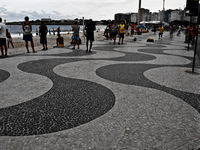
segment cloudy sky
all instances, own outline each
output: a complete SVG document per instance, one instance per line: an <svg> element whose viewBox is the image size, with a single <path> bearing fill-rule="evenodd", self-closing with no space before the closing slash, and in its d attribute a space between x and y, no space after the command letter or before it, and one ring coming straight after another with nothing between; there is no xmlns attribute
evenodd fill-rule
<svg viewBox="0 0 200 150"><path fill-rule="evenodd" d="M114 19L114 14L117 13L138 12L138 8L139 0L1 0L0 7L0 17L8 21L23 21L24 16L29 16L30 20L34 20L49 17L56 20L63 19L69 19L82 18L83 16L87 19L91 18L94 20ZM158 12L158 10L162 10L163 4L163 0L142 0L142 8L150 9L151 12ZM186 0L165 0L165 8L168 9L179 9L179 8L183 9L186 4Z"/></svg>

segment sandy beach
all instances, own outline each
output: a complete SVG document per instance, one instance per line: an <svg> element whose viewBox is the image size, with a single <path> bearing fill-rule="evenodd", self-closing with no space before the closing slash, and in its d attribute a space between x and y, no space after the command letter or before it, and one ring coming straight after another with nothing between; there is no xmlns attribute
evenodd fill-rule
<svg viewBox="0 0 200 150"><path fill-rule="evenodd" d="M13 55L25 53L27 52L25 45L25 43L22 37L15 37L13 38L14 50L11 45L11 44L9 45L8 52L8 56ZM53 46L56 46L56 40L57 36L55 35L47 35L47 39L48 49L49 49L53 48ZM35 50L38 51L39 51L43 48L42 45L41 43L40 45L40 37L38 36L33 36ZM65 34L61 34L62 37L63 35L64 41L64 45L70 45L72 34L72 33L67 34L66 32ZM106 38L103 35L103 31L97 32L95 31L94 33L95 41L102 40ZM82 41L82 45L86 43L83 43L84 39L82 33L80 33L80 37ZM32 52L32 50L30 42L29 43L29 51Z"/></svg>

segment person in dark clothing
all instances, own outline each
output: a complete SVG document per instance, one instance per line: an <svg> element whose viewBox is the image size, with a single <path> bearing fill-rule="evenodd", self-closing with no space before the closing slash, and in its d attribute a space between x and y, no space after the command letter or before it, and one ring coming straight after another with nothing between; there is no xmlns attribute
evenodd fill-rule
<svg viewBox="0 0 200 150"><path fill-rule="evenodd" d="M91 52L92 44L94 41L94 32L96 29L96 28L92 20L92 19L89 20L91 21L87 23L85 28L86 32L86 52L88 52L88 43L90 40L90 45L89 52Z"/></svg>
<svg viewBox="0 0 200 150"><path fill-rule="evenodd" d="M193 46L195 41L196 29L196 27L192 24L190 28L189 27L189 32L188 45L188 49L187 49L189 52L189 45L191 44Z"/></svg>
<svg viewBox="0 0 200 150"><path fill-rule="evenodd" d="M43 46L43 49L41 50L47 50L48 49L47 46L47 37L46 37L48 32L48 28L47 27L42 20L40 27L39 28L40 42Z"/></svg>

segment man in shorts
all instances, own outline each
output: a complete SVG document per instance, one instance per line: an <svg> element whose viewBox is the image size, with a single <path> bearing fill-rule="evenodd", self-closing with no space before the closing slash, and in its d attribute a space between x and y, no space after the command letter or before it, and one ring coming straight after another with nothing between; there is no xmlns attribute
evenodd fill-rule
<svg viewBox="0 0 200 150"><path fill-rule="evenodd" d="M7 57L7 53L6 38L6 29L7 29L6 25L2 23L2 18L0 18L0 41L1 55L0 57ZM5 55L4 52L4 48L5 50Z"/></svg>
<svg viewBox="0 0 200 150"><path fill-rule="evenodd" d="M78 50L79 48L79 40L80 40L79 36L80 26L78 25L78 21L77 23L76 21L74 26L72 26L72 31L74 31L73 34L72 38L74 46L72 49L75 49L76 43L78 46Z"/></svg>
<svg viewBox="0 0 200 150"><path fill-rule="evenodd" d="M159 30L159 40L161 38L162 40L162 37L164 29L162 26L162 24L161 24L158 30Z"/></svg>
<svg viewBox="0 0 200 150"><path fill-rule="evenodd" d="M123 45L123 41L125 32L125 26L123 20L119 26L119 32L118 30L119 36L119 43L118 43L120 46L120 42L122 38L122 43Z"/></svg>
<svg viewBox="0 0 200 150"><path fill-rule="evenodd" d="M89 52L91 52L92 44L94 41L94 32L96 29L96 28L93 22L92 23L92 19L90 19L90 22L86 24L85 31L86 29L86 52L88 52L88 43L90 40L90 45Z"/></svg>
<svg viewBox="0 0 200 150"><path fill-rule="evenodd" d="M114 41L114 45L115 43L118 30L118 26L116 22L117 21L115 21L111 28L112 37Z"/></svg>
<svg viewBox="0 0 200 150"><path fill-rule="evenodd" d="M25 40L26 50L27 48L27 53L29 53L28 42L29 40L31 42L31 46L34 54L35 53L37 52L34 50L34 45L32 35L31 31L32 33L32 27L29 21L29 17L26 16L24 19L25 19L24 23L22 25L22 30L24 31L23 38L24 42Z"/></svg>

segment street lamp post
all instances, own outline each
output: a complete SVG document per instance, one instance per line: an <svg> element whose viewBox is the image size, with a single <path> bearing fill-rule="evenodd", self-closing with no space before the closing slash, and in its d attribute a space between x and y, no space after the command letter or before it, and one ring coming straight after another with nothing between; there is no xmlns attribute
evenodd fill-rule
<svg viewBox="0 0 200 150"><path fill-rule="evenodd" d="M165 0L163 0L163 23L165 20Z"/></svg>
<svg viewBox="0 0 200 150"><path fill-rule="evenodd" d="M140 24L140 20L141 10L140 12L141 8L141 0L139 0L139 4L138 15L138 25Z"/></svg>

